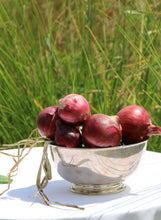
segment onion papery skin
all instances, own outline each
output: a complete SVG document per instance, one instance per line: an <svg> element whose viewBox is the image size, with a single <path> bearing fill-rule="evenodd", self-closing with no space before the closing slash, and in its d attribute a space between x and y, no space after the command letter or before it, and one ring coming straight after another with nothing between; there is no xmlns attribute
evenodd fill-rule
<svg viewBox="0 0 161 220"><path fill-rule="evenodd" d="M121 136L122 136L121 132L121 128L119 123L119 119L118 116L110 116L103 114L93 114L86 120L83 126L82 133L83 144L87 147L93 148L98 147L111 147L118 146L121 140Z"/></svg>
<svg viewBox="0 0 161 220"><path fill-rule="evenodd" d="M71 125L67 124L59 118L57 117L56 121L56 125L55 140L56 145L68 147L74 148L78 147L82 147L82 140L80 132L77 128Z"/></svg>
<svg viewBox="0 0 161 220"><path fill-rule="evenodd" d="M148 112L142 107L137 105L130 105L123 108L119 111L117 115L119 116L121 125L122 127L122 140L124 144L131 144L138 143L145 140L150 139L148 138L152 135L161 134L161 128L156 126L152 125L150 116Z"/></svg>
<svg viewBox="0 0 161 220"><path fill-rule="evenodd" d="M87 101L82 95L74 94L70 94L59 100L58 105L58 114L61 119L65 122L67 123L75 126L83 124L86 119L90 116L90 109L89 105Z"/></svg>
<svg viewBox="0 0 161 220"><path fill-rule="evenodd" d="M56 131L55 122L55 118L57 110L58 107L56 106L52 106L48 107L42 110L38 116L37 123L37 127L39 132L41 136L45 136L51 139L52 140L56 139L55 138L55 129Z"/></svg>

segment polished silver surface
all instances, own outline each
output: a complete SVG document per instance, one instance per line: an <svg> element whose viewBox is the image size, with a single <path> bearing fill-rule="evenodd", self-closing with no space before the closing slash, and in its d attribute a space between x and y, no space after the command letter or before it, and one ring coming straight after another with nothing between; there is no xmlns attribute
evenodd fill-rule
<svg viewBox="0 0 161 220"><path fill-rule="evenodd" d="M124 187L122 183L126 178L136 170L140 161L142 155L147 146L147 140L136 144L121 146L106 148L69 148L50 144L51 153L53 160L57 167L57 171L61 177L68 181L72 183L71 191L79 193L88 194L100 194L116 192L123 191Z"/></svg>

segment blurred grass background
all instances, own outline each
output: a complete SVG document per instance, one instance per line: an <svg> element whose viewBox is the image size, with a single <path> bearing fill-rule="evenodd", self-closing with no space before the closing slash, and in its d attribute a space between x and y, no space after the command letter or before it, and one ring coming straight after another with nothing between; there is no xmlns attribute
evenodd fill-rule
<svg viewBox="0 0 161 220"><path fill-rule="evenodd" d="M82 94L89 102L91 109L91 113L102 113L110 115L114 115L123 107L127 105L134 104L141 105L149 112L153 124L161 126L161 15L161 2L158 0L145 0L141 1L137 0L86 0L82 1L74 0L46 0L1 0L0 3L0 145L6 143L13 143L17 141L28 137L31 132L36 126L37 117L41 110L47 106L56 105L59 99L70 93L75 93ZM161 152L161 136L150 137L147 149Z"/></svg>

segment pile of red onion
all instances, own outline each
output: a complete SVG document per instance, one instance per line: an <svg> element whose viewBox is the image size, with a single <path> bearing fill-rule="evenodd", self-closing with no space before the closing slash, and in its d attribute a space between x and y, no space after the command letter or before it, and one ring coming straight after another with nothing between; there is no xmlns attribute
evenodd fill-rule
<svg viewBox="0 0 161 220"><path fill-rule="evenodd" d="M45 136L55 142L56 145L75 148L76 147L96 148L103 147L110 147L119 146L120 143L128 144L132 144L140 142L149 139L151 135L161 135L161 128L154 125L152 125L150 117L147 111L143 107L135 105L130 105L123 108L114 116L110 116L103 114L90 114L90 107L88 102L82 95L76 94L70 94L60 99L56 106L51 106L46 108L42 111L40 113L37 120L37 124L38 130L41 136Z"/></svg>

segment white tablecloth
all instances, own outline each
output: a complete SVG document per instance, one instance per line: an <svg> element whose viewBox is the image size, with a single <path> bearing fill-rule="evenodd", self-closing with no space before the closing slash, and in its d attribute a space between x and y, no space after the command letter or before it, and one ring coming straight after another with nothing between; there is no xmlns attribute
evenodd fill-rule
<svg viewBox="0 0 161 220"><path fill-rule="evenodd" d="M35 219L46 219L44 220L53 219L66 219L64 220L73 219L87 219L89 220L94 219L105 220L103 219L118 220L161 220L161 154L147 151L143 155L139 168L124 182L127 186L126 190L116 194L91 196L76 194L69 191L70 183L62 179L57 173L53 165L52 164L53 178L48 184L44 191L50 200L70 204L76 205L86 208L83 210L56 205L49 206L45 206L40 195L33 199L33 197L37 191L36 182L36 178L42 154L43 148L41 147L32 149L30 153L22 162L19 167L18 174L13 179L10 190L1 196L0 197L0 219ZM0 175L6 175L13 164L13 161L10 157L0 154ZM7 150L8 153L17 153L17 150ZM0 192L7 186L0 184Z"/></svg>

